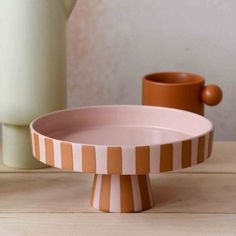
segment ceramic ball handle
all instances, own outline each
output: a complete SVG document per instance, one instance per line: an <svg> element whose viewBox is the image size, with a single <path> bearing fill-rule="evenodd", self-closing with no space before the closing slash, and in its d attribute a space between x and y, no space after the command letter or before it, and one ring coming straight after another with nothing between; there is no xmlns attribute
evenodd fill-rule
<svg viewBox="0 0 236 236"><path fill-rule="evenodd" d="M220 87L216 85L212 84L205 86L201 94L201 98L204 103L210 106L214 106L220 103L223 98L223 93Z"/></svg>

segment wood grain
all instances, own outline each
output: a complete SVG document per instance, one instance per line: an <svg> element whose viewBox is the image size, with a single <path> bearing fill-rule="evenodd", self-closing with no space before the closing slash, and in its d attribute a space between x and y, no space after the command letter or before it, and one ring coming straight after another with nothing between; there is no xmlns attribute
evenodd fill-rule
<svg viewBox="0 0 236 236"><path fill-rule="evenodd" d="M47 236L51 235L64 236L75 236L79 235L94 236L92 235L101 236L119 235L126 236L134 235L143 236L150 235L157 236L155 235L168 236L173 235L190 236L234 236L236 231L236 215L230 215L219 214L215 215L209 214L149 214L142 213L134 214L107 214L79 213L73 214L69 213L55 214L40 214L34 213L32 214L2 214L0 221L0 235L9 236L15 235L24 236L31 236L29 235L40 236L42 235ZM14 231L18 233L14 234L9 234Z"/></svg>

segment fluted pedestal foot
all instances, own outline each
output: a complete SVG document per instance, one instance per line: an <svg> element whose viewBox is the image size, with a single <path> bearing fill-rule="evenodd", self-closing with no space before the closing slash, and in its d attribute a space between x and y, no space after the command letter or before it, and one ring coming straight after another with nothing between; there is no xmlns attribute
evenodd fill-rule
<svg viewBox="0 0 236 236"><path fill-rule="evenodd" d="M152 207L153 203L149 175L105 175L95 174L94 179L91 196L91 205L95 208L102 211L109 212L116 212L127 213L138 212L146 210Z"/></svg>

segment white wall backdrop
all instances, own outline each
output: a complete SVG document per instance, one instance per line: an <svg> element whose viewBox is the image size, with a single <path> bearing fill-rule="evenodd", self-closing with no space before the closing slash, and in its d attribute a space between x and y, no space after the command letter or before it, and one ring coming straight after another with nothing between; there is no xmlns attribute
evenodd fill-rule
<svg viewBox="0 0 236 236"><path fill-rule="evenodd" d="M230 0L97 0L79 0L68 23L68 106L104 104L141 104L141 79L144 74L157 71L183 71L199 73L205 76L207 83L218 83L224 91L224 100L218 107L206 108L206 116L214 122L216 127L216 135L218 140L236 140L236 13L236 0Z"/></svg>

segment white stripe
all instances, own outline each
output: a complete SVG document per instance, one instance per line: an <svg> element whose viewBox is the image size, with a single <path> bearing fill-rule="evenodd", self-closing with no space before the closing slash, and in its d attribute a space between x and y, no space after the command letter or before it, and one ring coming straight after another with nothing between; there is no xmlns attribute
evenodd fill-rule
<svg viewBox="0 0 236 236"><path fill-rule="evenodd" d="M107 168L107 147L100 146L96 146L96 173L99 174L106 174L108 173Z"/></svg>
<svg viewBox="0 0 236 236"><path fill-rule="evenodd" d="M35 143L34 134L32 131L31 135L32 143L32 151L34 158L35 156Z"/></svg>
<svg viewBox="0 0 236 236"><path fill-rule="evenodd" d="M173 170L177 170L182 168L182 142L177 142L179 143L174 143L173 146Z"/></svg>
<svg viewBox="0 0 236 236"><path fill-rule="evenodd" d="M120 185L120 175L111 175L111 181L110 198L110 212L121 212L121 202Z"/></svg>
<svg viewBox="0 0 236 236"><path fill-rule="evenodd" d="M127 174L129 175L136 174L136 163L135 152L135 148L127 147L123 148L122 149L122 174Z"/></svg>
<svg viewBox="0 0 236 236"><path fill-rule="evenodd" d="M39 138L40 153L40 161L44 163L46 163L45 147L44 137L40 135Z"/></svg>
<svg viewBox="0 0 236 236"><path fill-rule="evenodd" d="M160 146L150 146L150 173L159 173L160 171Z"/></svg>
<svg viewBox="0 0 236 236"><path fill-rule="evenodd" d="M144 210L142 208L142 206L141 195L139 186L138 177L137 175L131 175L132 192L133 192L134 209L135 212L140 211Z"/></svg>
<svg viewBox="0 0 236 236"><path fill-rule="evenodd" d="M72 146L73 156L73 170L75 171L82 172L82 145L78 144L74 144L73 142Z"/></svg>
<svg viewBox="0 0 236 236"><path fill-rule="evenodd" d="M197 163L198 147L198 138L194 138L196 139L192 139L191 152L191 165L196 165Z"/></svg>
<svg viewBox="0 0 236 236"><path fill-rule="evenodd" d="M146 178L149 195L150 205L151 207L153 204L153 198L151 186L150 179L149 175L146 175Z"/></svg>
<svg viewBox="0 0 236 236"><path fill-rule="evenodd" d="M204 160L207 160L208 156L208 152L209 140L209 134L208 132L205 136L205 140L204 155Z"/></svg>
<svg viewBox="0 0 236 236"><path fill-rule="evenodd" d="M93 207L96 207L94 208L99 209L100 198L100 194L102 181L102 175L97 175L97 178L95 186L95 190L93 202Z"/></svg>
<svg viewBox="0 0 236 236"><path fill-rule="evenodd" d="M60 168L61 168L61 145L60 147L61 142L56 140L53 140L54 156L54 163L55 167Z"/></svg>

